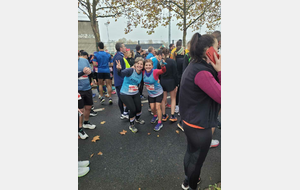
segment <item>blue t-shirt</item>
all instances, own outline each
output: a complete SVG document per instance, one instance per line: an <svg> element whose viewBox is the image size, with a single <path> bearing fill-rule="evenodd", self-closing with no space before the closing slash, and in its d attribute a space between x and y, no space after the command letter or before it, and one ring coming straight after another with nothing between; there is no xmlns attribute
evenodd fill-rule
<svg viewBox="0 0 300 190"><path fill-rule="evenodd" d="M157 67L158 61L156 57L152 57L150 58L153 62L153 69L157 69Z"/></svg>
<svg viewBox="0 0 300 190"><path fill-rule="evenodd" d="M142 75L142 71L139 75L133 68L129 68L120 72L119 70L118 74L122 74L120 75L125 76L124 79L120 92L120 94L127 95L134 95L138 93L139 93L139 91L138 86L142 79L143 73Z"/></svg>
<svg viewBox="0 0 300 190"><path fill-rule="evenodd" d="M154 79L153 73L154 69L152 69L151 72L150 76L148 77L146 73L146 70L143 76L143 80L149 95L149 96L153 98L158 96L162 94L163 94L163 90L162 86L158 83L158 81Z"/></svg>
<svg viewBox="0 0 300 190"><path fill-rule="evenodd" d="M83 75L78 78L78 91L86 91L91 89L90 83L89 80L88 75L85 74ZM82 72L84 68L85 67L89 67L91 69L90 65L87 59L83 58L79 58L78 61L78 73Z"/></svg>
<svg viewBox="0 0 300 190"><path fill-rule="evenodd" d="M110 73L109 67L109 63L112 63L111 55L109 53L102 51L100 51L94 54L94 59L92 60L98 63L98 73Z"/></svg>
<svg viewBox="0 0 300 190"><path fill-rule="evenodd" d="M151 53L149 53L146 57L145 59L151 59L149 58L153 57L155 56Z"/></svg>

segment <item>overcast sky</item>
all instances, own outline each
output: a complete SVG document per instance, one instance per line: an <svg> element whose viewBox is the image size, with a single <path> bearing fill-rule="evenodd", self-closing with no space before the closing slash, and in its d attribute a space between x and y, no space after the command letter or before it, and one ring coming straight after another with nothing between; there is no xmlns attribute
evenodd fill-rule
<svg viewBox="0 0 300 190"><path fill-rule="evenodd" d="M119 18L117 22L115 22L115 20L111 18L98 18L100 34L101 41L106 42L108 41L107 28L104 24L105 22L110 21L110 23L108 26L109 39L112 40L118 40L122 38L124 38L132 40L132 41L143 40L148 41L146 40L152 39L155 43L155 40L163 40L168 43L168 27L160 26L155 29L155 33L149 35L145 32L148 30L142 28L139 25L137 28L133 28L133 31L128 34L125 34L124 29L126 26L126 18ZM174 16L171 23L171 40L177 41L178 39L182 39L183 32L179 30L177 26L176 27L177 21L177 20ZM79 9L78 11L78 20L89 20L87 16L83 14ZM192 32L192 28L189 28L187 32L186 40L188 41L196 31ZM205 34L206 29L207 30L205 26L204 25L201 29L200 34ZM221 25L214 30L220 30L221 32Z"/></svg>

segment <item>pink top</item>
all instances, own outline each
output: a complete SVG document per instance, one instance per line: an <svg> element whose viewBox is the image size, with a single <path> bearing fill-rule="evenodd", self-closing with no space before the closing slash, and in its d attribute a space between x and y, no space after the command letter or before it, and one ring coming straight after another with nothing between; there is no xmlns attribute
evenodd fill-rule
<svg viewBox="0 0 300 190"><path fill-rule="evenodd" d="M198 72L194 80L195 84L200 88L209 96L218 103L221 104L221 71L218 72L218 75L219 83L218 83L210 72L206 71L201 71L199 72Z"/></svg>

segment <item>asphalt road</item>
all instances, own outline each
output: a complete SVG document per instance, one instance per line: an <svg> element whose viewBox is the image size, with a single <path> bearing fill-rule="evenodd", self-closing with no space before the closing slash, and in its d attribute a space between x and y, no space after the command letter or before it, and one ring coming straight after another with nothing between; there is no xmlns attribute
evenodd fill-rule
<svg viewBox="0 0 300 190"><path fill-rule="evenodd" d="M139 131L136 135L128 129L129 121L120 120L120 112L117 105L117 95L112 95L113 101L113 105L108 105L108 97L104 105L100 105L97 90L92 91L97 94L94 98L94 108L105 108L105 110L100 112L94 117L90 117L90 122L98 126L93 130L85 129L90 138L84 140L78 139L78 160L90 160L90 172L85 176L78 179L78 190L106 190L110 189L117 190L144 190L180 190L184 177L183 161L187 145L185 133L178 129L176 124L169 121L163 122L164 126L159 132L155 132L153 129L156 124L151 124L150 121L153 117L148 110L148 103L143 103L141 118L147 122L143 125L135 124ZM218 147L210 149L202 168L201 174L202 182L198 187L202 190L210 185L214 184L221 181L221 131L220 129L216 129L213 139L218 139L220 143ZM92 137L100 135L100 140L91 143ZM128 132L124 135L119 134L124 130ZM170 114L170 109L166 109L166 113ZM104 155L97 155L100 151ZM144 89L144 95L148 95ZM105 121L104 125L99 123ZM171 99L168 99L169 104ZM178 130L179 134L175 132Z"/></svg>

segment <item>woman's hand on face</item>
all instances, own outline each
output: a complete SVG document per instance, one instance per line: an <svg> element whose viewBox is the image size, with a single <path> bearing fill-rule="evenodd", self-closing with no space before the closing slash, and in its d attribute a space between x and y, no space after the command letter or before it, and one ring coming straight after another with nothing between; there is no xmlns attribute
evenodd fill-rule
<svg viewBox="0 0 300 190"><path fill-rule="evenodd" d="M218 59L215 53L214 52L214 56L213 54L216 64L215 64L212 62L211 64L217 72L221 71L221 54L219 54L219 58Z"/></svg>

